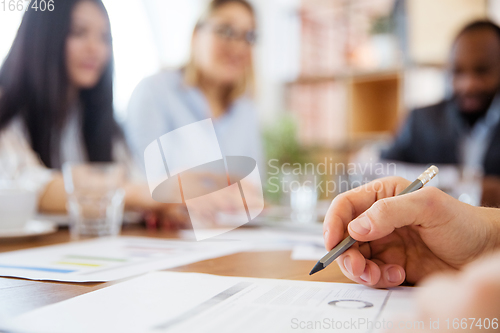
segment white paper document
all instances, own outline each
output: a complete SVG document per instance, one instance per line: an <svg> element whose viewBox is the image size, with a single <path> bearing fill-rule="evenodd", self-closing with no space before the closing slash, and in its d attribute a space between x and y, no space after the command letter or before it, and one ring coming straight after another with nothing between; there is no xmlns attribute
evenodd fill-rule
<svg viewBox="0 0 500 333"><path fill-rule="evenodd" d="M290 250L299 245L309 245L324 249L324 241L322 232L316 233L317 232L311 233L292 231L280 230L276 230L265 228L239 228L212 238L214 240L227 240L248 242L248 243L252 244L252 251L261 251ZM195 239L192 231L181 231L181 235L183 239ZM203 231L200 229L199 233Z"/></svg>
<svg viewBox="0 0 500 333"><path fill-rule="evenodd" d="M247 278L217 276L195 273L155 272L21 315L0 327L13 332L53 333L106 332L188 332L192 333L201 332L308 332L377 332L390 322L395 325L399 313L411 313L413 309L413 288L400 287L389 290L372 289L361 285L350 284Z"/></svg>
<svg viewBox="0 0 500 333"><path fill-rule="evenodd" d="M292 260L312 260L317 261L319 260L328 253L323 244L319 245L320 244L308 244L310 245L304 244L306 245L298 245L294 246L291 255Z"/></svg>
<svg viewBox="0 0 500 333"><path fill-rule="evenodd" d="M14 277L38 280L45 280L75 282L96 282L116 280L141 274L156 270L171 268L247 250L249 245L245 242L208 240L202 242L179 240L169 240L141 237L115 237L69 243L24 250L8 252L0 254L0 276Z"/></svg>

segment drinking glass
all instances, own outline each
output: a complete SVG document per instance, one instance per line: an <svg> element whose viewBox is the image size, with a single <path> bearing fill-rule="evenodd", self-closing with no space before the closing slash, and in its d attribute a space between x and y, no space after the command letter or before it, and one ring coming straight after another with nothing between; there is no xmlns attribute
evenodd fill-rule
<svg viewBox="0 0 500 333"><path fill-rule="evenodd" d="M290 183L290 204L292 212L291 215L292 221L302 223L316 222L317 217L317 208L316 210L318 194L315 186L316 182L315 176L307 175L296 176L296 179Z"/></svg>
<svg viewBox="0 0 500 333"><path fill-rule="evenodd" d="M79 240L77 239L110 236L115 236L119 234L121 229L124 207L124 199L125 193L123 187L125 180L125 169L122 165L111 163L100 163L78 164L66 163L63 167L63 172L65 187L67 195L67 207L70 218L70 231L72 239Z"/></svg>
<svg viewBox="0 0 500 333"><path fill-rule="evenodd" d="M459 179L456 183L452 191L452 195L459 200L474 206L480 206L482 197L482 191L483 189L482 184L484 173L482 167L478 166L464 166L459 169Z"/></svg>

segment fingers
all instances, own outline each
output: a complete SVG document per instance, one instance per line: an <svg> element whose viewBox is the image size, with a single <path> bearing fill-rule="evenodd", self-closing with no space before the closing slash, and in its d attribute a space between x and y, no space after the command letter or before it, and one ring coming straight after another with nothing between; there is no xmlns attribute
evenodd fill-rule
<svg viewBox="0 0 500 333"><path fill-rule="evenodd" d="M349 274L348 278L354 277L358 277L362 275L365 269L366 263L366 259L359 251L356 244L335 260L339 263L339 266L343 267L348 274Z"/></svg>
<svg viewBox="0 0 500 333"><path fill-rule="evenodd" d="M372 287L379 288L388 288L398 286L404 282L406 277L405 270L401 266L393 264L382 264L378 263L378 268L380 271L380 278L376 283L372 285Z"/></svg>
<svg viewBox="0 0 500 333"><path fill-rule="evenodd" d="M398 286L405 281L405 271L401 266L392 264L386 264L378 260L368 260L356 249L351 248L342 255L336 260L344 275L353 281L368 286L378 288L386 288Z"/></svg>
<svg viewBox="0 0 500 333"><path fill-rule="evenodd" d="M450 212L442 201L447 201L447 195L436 188L428 187L412 193L401 196L386 198L377 201L368 209L348 224L348 233L355 239L359 241L372 241L387 236L397 228L411 225L428 226L436 221L441 221L445 222L449 220L451 216L442 216L443 213Z"/></svg>
<svg viewBox="0 0 500 333"><path fill-rule="evenodd" d="M334 215L330 218L328 227L324 227L323 235L326 249L329 251L335 247L339 243L340 243L345 236L345 229L344 224L342 220L339 216ZM326 224L326 218L325 221Z"/></svg>
<svg viewBox="0 0 500 333"><path fill-rule="evenodd" d="M374 286L380 279L380 270L376 264L372 261L364 258L358 258L351 253L342 258L340 257L336 260L344 275L353 281L362 284L369 286Z"/></svg>
<svg viewBox="0 0 500 333"><path fill-rule="evenodd" d="M411 182L399 177L388 177L367 184L355 189L339 195L333 200L326 215L323 227L325 244L327 250L331 250L335 246L342 240L348 223L373 205L378 200L384 198L393 196L397 193L401 192Z"/></svg>

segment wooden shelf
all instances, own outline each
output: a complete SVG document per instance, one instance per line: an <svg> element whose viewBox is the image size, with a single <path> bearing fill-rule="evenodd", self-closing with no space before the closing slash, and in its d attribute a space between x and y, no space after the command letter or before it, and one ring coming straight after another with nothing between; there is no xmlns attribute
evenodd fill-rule
<svg viewBox="0 0 500 333"><path fill-rule="evenodd" d="M381 76L374 76L357 78L353 78L349 85L349 129L350 137L361 134L392 132L396 130L400 108L401 75L397 73Z"/></svg>
<svg viewBox="0 0 500 333"><path fill-rule="evenodd" d="M399 74L403 69L400 67L395 67L395 68L373 71L369 71L351 70L334 73L333 75L319 76L302 76L291 82L287 82L288 85L293 84L308 84L321 83L330 81L345 80L356 78L361 79L365 78L370 79L376 79L381 78L387 76L391 76L395 74Z"/></svg>
<svg viewBox="0 0 500 333"><path fill-rule="evenodd" d="M333 77L311 78L299 80L288 84L288 92L291 110L299 118L299 138L305 146L320 145L332 148L337 148L349 145L350 141L357 140L362 137L375 137L385 136L389 133L394 133L397 127L401 109L402 72L398 70L389 70L373 72L351 72L342 77L337 76Z"/></svg>
<svg viewBox="0 0 500 333"><path fill-rule="evenodd" d="M486 18L489 0L405 0L403 5L396 13L388 1L378 2L370 0L302 0L301 76L297 80L285 83L290 109L299 119L299 141L306 146L322 145L326 148L348 149L363 140L379 141L395 133L403 115L403 77L410 78L406 83L411 83L410 70L424 66L444 70L451 44L458 30L473 19ZM370 62L362 56L376 53L370 43L374 19L399 13L405 21L407 35L399 37L406 47L406 58L396 57L390 62L376 62L376 55ZM391 68L384 68L382 64L390 64ZM361 70L361 68L370 68L373 70ZM407 105L406 110L415 106Z"/></svg>

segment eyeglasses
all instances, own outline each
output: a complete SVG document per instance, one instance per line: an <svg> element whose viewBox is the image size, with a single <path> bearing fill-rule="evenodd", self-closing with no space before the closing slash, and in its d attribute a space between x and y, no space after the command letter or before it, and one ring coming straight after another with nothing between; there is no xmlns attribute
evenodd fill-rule
<svg viewBox="0 0 500 333"><path fill-rule="evenodd" d="M232 26L224 24L220 25L212 25L206 24L206 26L210 27L215 34L221 38L226 41L233 41L242 40L251 46L255 44L257 39L256 32L253 30L243 31L239 31L233 28Z"/></svg>

